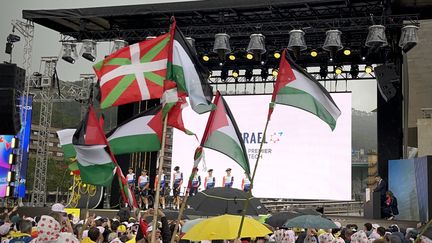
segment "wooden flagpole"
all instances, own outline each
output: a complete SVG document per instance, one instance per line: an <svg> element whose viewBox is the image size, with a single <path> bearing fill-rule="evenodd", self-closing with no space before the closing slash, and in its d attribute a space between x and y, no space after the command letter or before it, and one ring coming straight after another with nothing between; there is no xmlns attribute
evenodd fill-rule
<svg viewBox="0 0 432 243"><path fill-rule="evenodd" d="M186 206L187 198L188 200L190 188L188 188L185 193L181 206L179 210L179 212L175 226L170 243L174 243L176 235L177 230L178 230L181 218L183 214L184 210Z"/></svg>
<svg viewBox="0 0 432 243"><path fill-rule="evenodd" d="M263 138L261 141L258 153L258 155L254 168L253 174L251 180L251 187L249 191L247 200L245 202L241 220L238 232L237 238L240 238L244 222L245 217L249 204L250 199L252 196L252 191L255 177L258 165L261 155L263 145L266 139L266 134L268 126L270 119L267 119L263 134Z"/></svg>
<svg viewBox="0 0 432 243"><path fill-rule="evenodd" d="M162 180L161 177L162 176L164 159L165 147L166 134L168 117L169 113L167 113L164 119L163 124L163 132L162 137L160 154L158 158L159 162L158 168L159 166L158 175L158 182L156 186L156 193L155 197L153 219L152 228L151 239L151 243L155 243L156 232L157 224L158 212L160 196L160 185Z"/></svg>

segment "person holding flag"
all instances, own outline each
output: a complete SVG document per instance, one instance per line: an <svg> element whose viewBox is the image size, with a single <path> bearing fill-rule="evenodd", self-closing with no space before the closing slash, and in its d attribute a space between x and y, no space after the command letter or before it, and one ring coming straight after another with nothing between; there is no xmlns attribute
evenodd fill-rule
<svg viewBox="0 0 432 243"><path fill-rule="evenodd" d="M147 174L147 170L143 169L138 179L138 185L139 193L141 201L141 206L142 206L143 201L145 205L145 209L148 209L148 196L149 182L149 178Z"/></svg>
<svg viewBox="0 0 432 243"><path fill-rule="evenodd" d="M231 174L231 168L227 168L226 171L227 175L223 177L223 182L222 186L226 188L232 188L234 180L234 178Z"/></svg>
<svg viewBox="0 0 432 243"><path fill-rule="evenodd" d="M184 173L180 172L180 168L179 166L175 166L174 168L173 181L173 195L174 199L175 209L179 209L180 201L180 192L181 186L183 182L183 174Z"/></svg>
<svg viewBox="0 0 432 243"><path fill-rule="evenodd" d="M192 174L191 177L191 185L189 193L191 197L197 194L198 192L198 188L200 187L201 183L201 179L199 175L198 174L198 168L193 168Z"/></svg>
<svg viewBox="0 0 432 243"><path fill-rule="evenodd" d="M215 178L216 177L212 176L213 169L209 169L208 171L208 175L206 178L205 176L204 187L206 190L209 189L214 188L215 186Z"/></svg>

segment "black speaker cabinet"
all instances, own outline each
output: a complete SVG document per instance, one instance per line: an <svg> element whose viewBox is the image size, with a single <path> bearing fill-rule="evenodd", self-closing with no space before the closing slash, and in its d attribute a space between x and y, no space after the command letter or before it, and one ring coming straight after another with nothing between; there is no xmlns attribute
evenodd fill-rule
<svg viewBox="0 0 432 243"><path fill-rule="evenodd" d="M14 89L0 89L0 134L5 135L15 135L19 132L21 125L20 121L19 98L18 92Z"/></svg>
<svg viewBox="0 0 432 243"><path fill-rule="evenodd" d="M385 64L383 65L377 66L374 70L376 77L379 90L381 94L385 101L387 101L394 97L396 94L397 90L395 86L396 85L400 82L400 77L397 73L395 64Z"/></svg>
<svg viewBox="0 0 432 243"><path fill-rule="evenodd" d="M0 89L15 89L18 91L23 91L24 87L25 77L25 70L19 67L14 64L0 64Z"/></svg>

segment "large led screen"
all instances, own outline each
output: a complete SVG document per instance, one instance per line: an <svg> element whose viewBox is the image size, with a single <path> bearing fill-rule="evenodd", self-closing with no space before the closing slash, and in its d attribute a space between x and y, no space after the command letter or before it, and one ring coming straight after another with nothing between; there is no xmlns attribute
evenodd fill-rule
<svg viewBox="0 0 432 243"><path fill-rule="evenodd" d="M337 125L334 131L324 122L312 114L297 108L281 105L277 105L274 111L269 125L265 142L256 175L253 193L255 197L266 198L351 200L351 93L332 93L331 95L343 114L337 119ZM224 96L236 120L244 139L251 168L255 165L259 146L262 139L270 99L269 95L247 95L243 96ZM173 139L172 160L172 168L178 164L186 179L188 177L193 165L193 157L195 149L199 144L195 137L186 135L180 131L175 130ZM216 186L222 186L222 179L227 168L232 168L235 188L241 188L241 181L245 177L241 167L228 157L216 151L205 148L205 164L207 169L213 168L213 174L216 178ZM200 140L207 122L208 114L198 115L188 106L183 112L183 117L186 128L196 133ZM202 163L199 173L203 182L207 174Z"/></svg>

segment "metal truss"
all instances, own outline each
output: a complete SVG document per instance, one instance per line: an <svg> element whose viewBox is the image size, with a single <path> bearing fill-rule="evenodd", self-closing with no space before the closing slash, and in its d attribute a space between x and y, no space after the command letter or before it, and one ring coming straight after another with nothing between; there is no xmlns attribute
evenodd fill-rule
<svg viewBox="0 0 432 243"><path fill-rule="evenodd" d="M264 78L257 74L253 74L251 78L247 79L244 75L240 75L236 78L229 76L223 80L219 74L217 75L212 75L209 80L210 84L213 88L213 90L219 90L222 94L227 95L245 95L268 94L272 94L274 85L276 78L270 74L268 77ZM357 77L352 76L349 72L345 71L338 75L334 73L328 73L326 77L321 77L320 72L311 72L309 73L329 91L337 91L337 82L343 82L351 80L375 80L375 77L372 73L370 74L364 72L360 72Z"/></svg>
<svg viewBox="0 0 432 243"><path fill-rule="evenodd" d="M52 84L53 76L58 58L56 57L43 57L41 61L41 66L43 66L43 70L42 75L43 85L40 86L41 90L40 94L41 98L41 103L39 125L41 129L37 135L37 146L35 170L34 181L30 204L33 206L44 206L46 202L46 192L47 166L49 158L48 147L49 129L51 125L52 111L53 103L51 98L52 90Z"/></svg>
<svg viewBox="0 0 432 243"><path fill-rule="evenodd" d="M24 90L22 94L21 102L24 100L24 103L21 103L21 105L26 110L28 106L28 99L30 88L30 79L32 55L33 42L34 34L34 23L30 21L25 22L18 20L13 20L11 24L12 24L13 28L19 32L24 38L25 43L24 44L23 63L22 65L26 72ZM25 183L25 180L21 178L21 167L23 160L23 155L27 152L24 147L24 143L20 142L19 150L18 154L18 158L15 169L16 173L16 180L18 184ZM21 115L21 121L23 122L27 121L27 112L23 112ZM21 141L25 138L23 133L19 139ZM18 204L22 205L21 199Z"/></svg>

